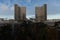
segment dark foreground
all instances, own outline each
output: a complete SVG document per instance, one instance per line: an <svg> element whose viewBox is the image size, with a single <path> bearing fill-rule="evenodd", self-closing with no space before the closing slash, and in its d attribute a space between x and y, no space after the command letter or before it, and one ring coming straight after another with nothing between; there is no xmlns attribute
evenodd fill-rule
<svg viewBox="0 0 60 40"><path fill-rule="evenodd" d="M40 22L41 23L33 23L29 22L29 23L24 22L22 23L18 23L14 24L8 23L10 24L4 24L4 26L1 26L0 29L0 40L57 40L56 31L56 30L53 26L53 28L45 24Z"/></svg>

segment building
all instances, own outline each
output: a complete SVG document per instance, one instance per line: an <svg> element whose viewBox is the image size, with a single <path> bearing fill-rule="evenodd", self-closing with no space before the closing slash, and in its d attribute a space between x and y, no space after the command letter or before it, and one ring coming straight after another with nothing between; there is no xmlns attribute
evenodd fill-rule
<svg viewBox="0 0 60 40"><path fill-rule="evenodd" d="M37 19L33 18L30 18L29 20L35 23L36 21L35 20Z"/></svg>
<svg viewBox="0 0 60 40"><path fill-rule="evenodd" d="M36 22L46 21L47 19L47 5L45 3L44 6L39 7L35 7L35 10Z"/></svg>
<svg viewBox="0 0 60 40"><path fill-rule="evenodd" d="M22 21L26 19L26 7L19 7L16 3L14 7L15 9L15 16L14 16L16 21Z"/></svg>
<svg viewBox="0 0 60 40"><path fill-rule="evenodd" d="M16 3L14 6L14 9L15 10L14 17L17 22L18 21L20 20L19 15L20 17L19 13L20 15L19 11L20 13L19 9L20 9Z"/></svg>
<svg viewBox="0 0 60 40"><path fill-rule="evenodd" d="M21 19L22 20L26 20L26 7L21 7L20 13Z"/></svg>
<svg viewBox="0 0 60 40"><path fill-rule="evenodd" d="M0 21L4 21L4 18L0 18Z"/></svg>

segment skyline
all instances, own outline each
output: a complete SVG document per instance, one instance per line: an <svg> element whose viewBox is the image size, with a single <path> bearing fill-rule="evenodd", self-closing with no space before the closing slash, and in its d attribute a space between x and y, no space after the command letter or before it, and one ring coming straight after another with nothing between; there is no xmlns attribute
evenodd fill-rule
<svg viewBox="0 0 60 40"><path fill-rule="evenodd" d="M27 17L34 17L35 15L35 7L38 6L42 6L43 4L47 4L47 18L50 19L60 19L60 0L0 0L0 18L6 18L10 19L14 17L14 4L18 4L20 6L25 6L26 7L26 11Z"/></svg>

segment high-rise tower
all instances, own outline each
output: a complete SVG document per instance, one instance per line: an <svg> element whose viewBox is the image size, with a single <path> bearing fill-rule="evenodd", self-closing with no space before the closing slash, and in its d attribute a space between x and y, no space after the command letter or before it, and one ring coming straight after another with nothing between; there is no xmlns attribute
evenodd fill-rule
<svg viewBox="0 0 60 40"><path fill-rule="evenodd" d="M26 7L19 7L16 3L14 7L15 9L14 8L15 12L15 16L14 16L16 21L22 21L26 20Z"/></svg>
<svg viewBox="0 0 60 40"><path fill-rule="evenodd" d="M45 3L44 6L38 7L35 8L35 12L36 18L36 22L40 22L48 20L47 19L47 5Z"/></svg>
<svg viewBox="0 0 60 40"><path fill-rule="evenodd" d="M20 11L21 15L19 16L21 16L21 20L26 20L26 7L20 7Z"/></svg>
<svg viewBox="0 0 60 40"><path fill-rule="evenodd" d="M19 9L20 9L16 3L14 6L14 11L15 9L14 13L15 11L14 16L15 20L18 21L19 21L19 15L20 17L19 13L20 13Z"/></svg>

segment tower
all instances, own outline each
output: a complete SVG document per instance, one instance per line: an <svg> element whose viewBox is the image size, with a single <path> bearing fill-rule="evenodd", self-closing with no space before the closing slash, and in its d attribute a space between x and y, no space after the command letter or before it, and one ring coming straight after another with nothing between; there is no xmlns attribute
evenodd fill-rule
<svg viewBox="0 0 60 40"><path fill-rule="evenodd" d="M18 21L19 21L20 17L19 19L20 15L19 16L20 10L19 12L20 8L19 7L16 3L14 6L14 11L15 9L14 13L15 11L14 16L15 20Z"/></svg>
<svg viewBox="0 0 60 40"><path fill-rule="evenodd" d="M26 20L26 7L20 7L20 11L21 15L19 16L21 16L21 20Z"/></svg>
<svg viewBox="0 0 60 40"><path fill-rule="evenodd" d="M47 5L45 3L44 6L39 7L35 7L35 10L36 22L42 22L47 20Z"/></svg>
<svg viewBox="0 0 60 40"><path fill-rule="evenodd" d="M15 9L15 13L14 14L15 20L19 22L22 21L26 20L26 7L19 7L16 3L14 7Z"/></svg>

